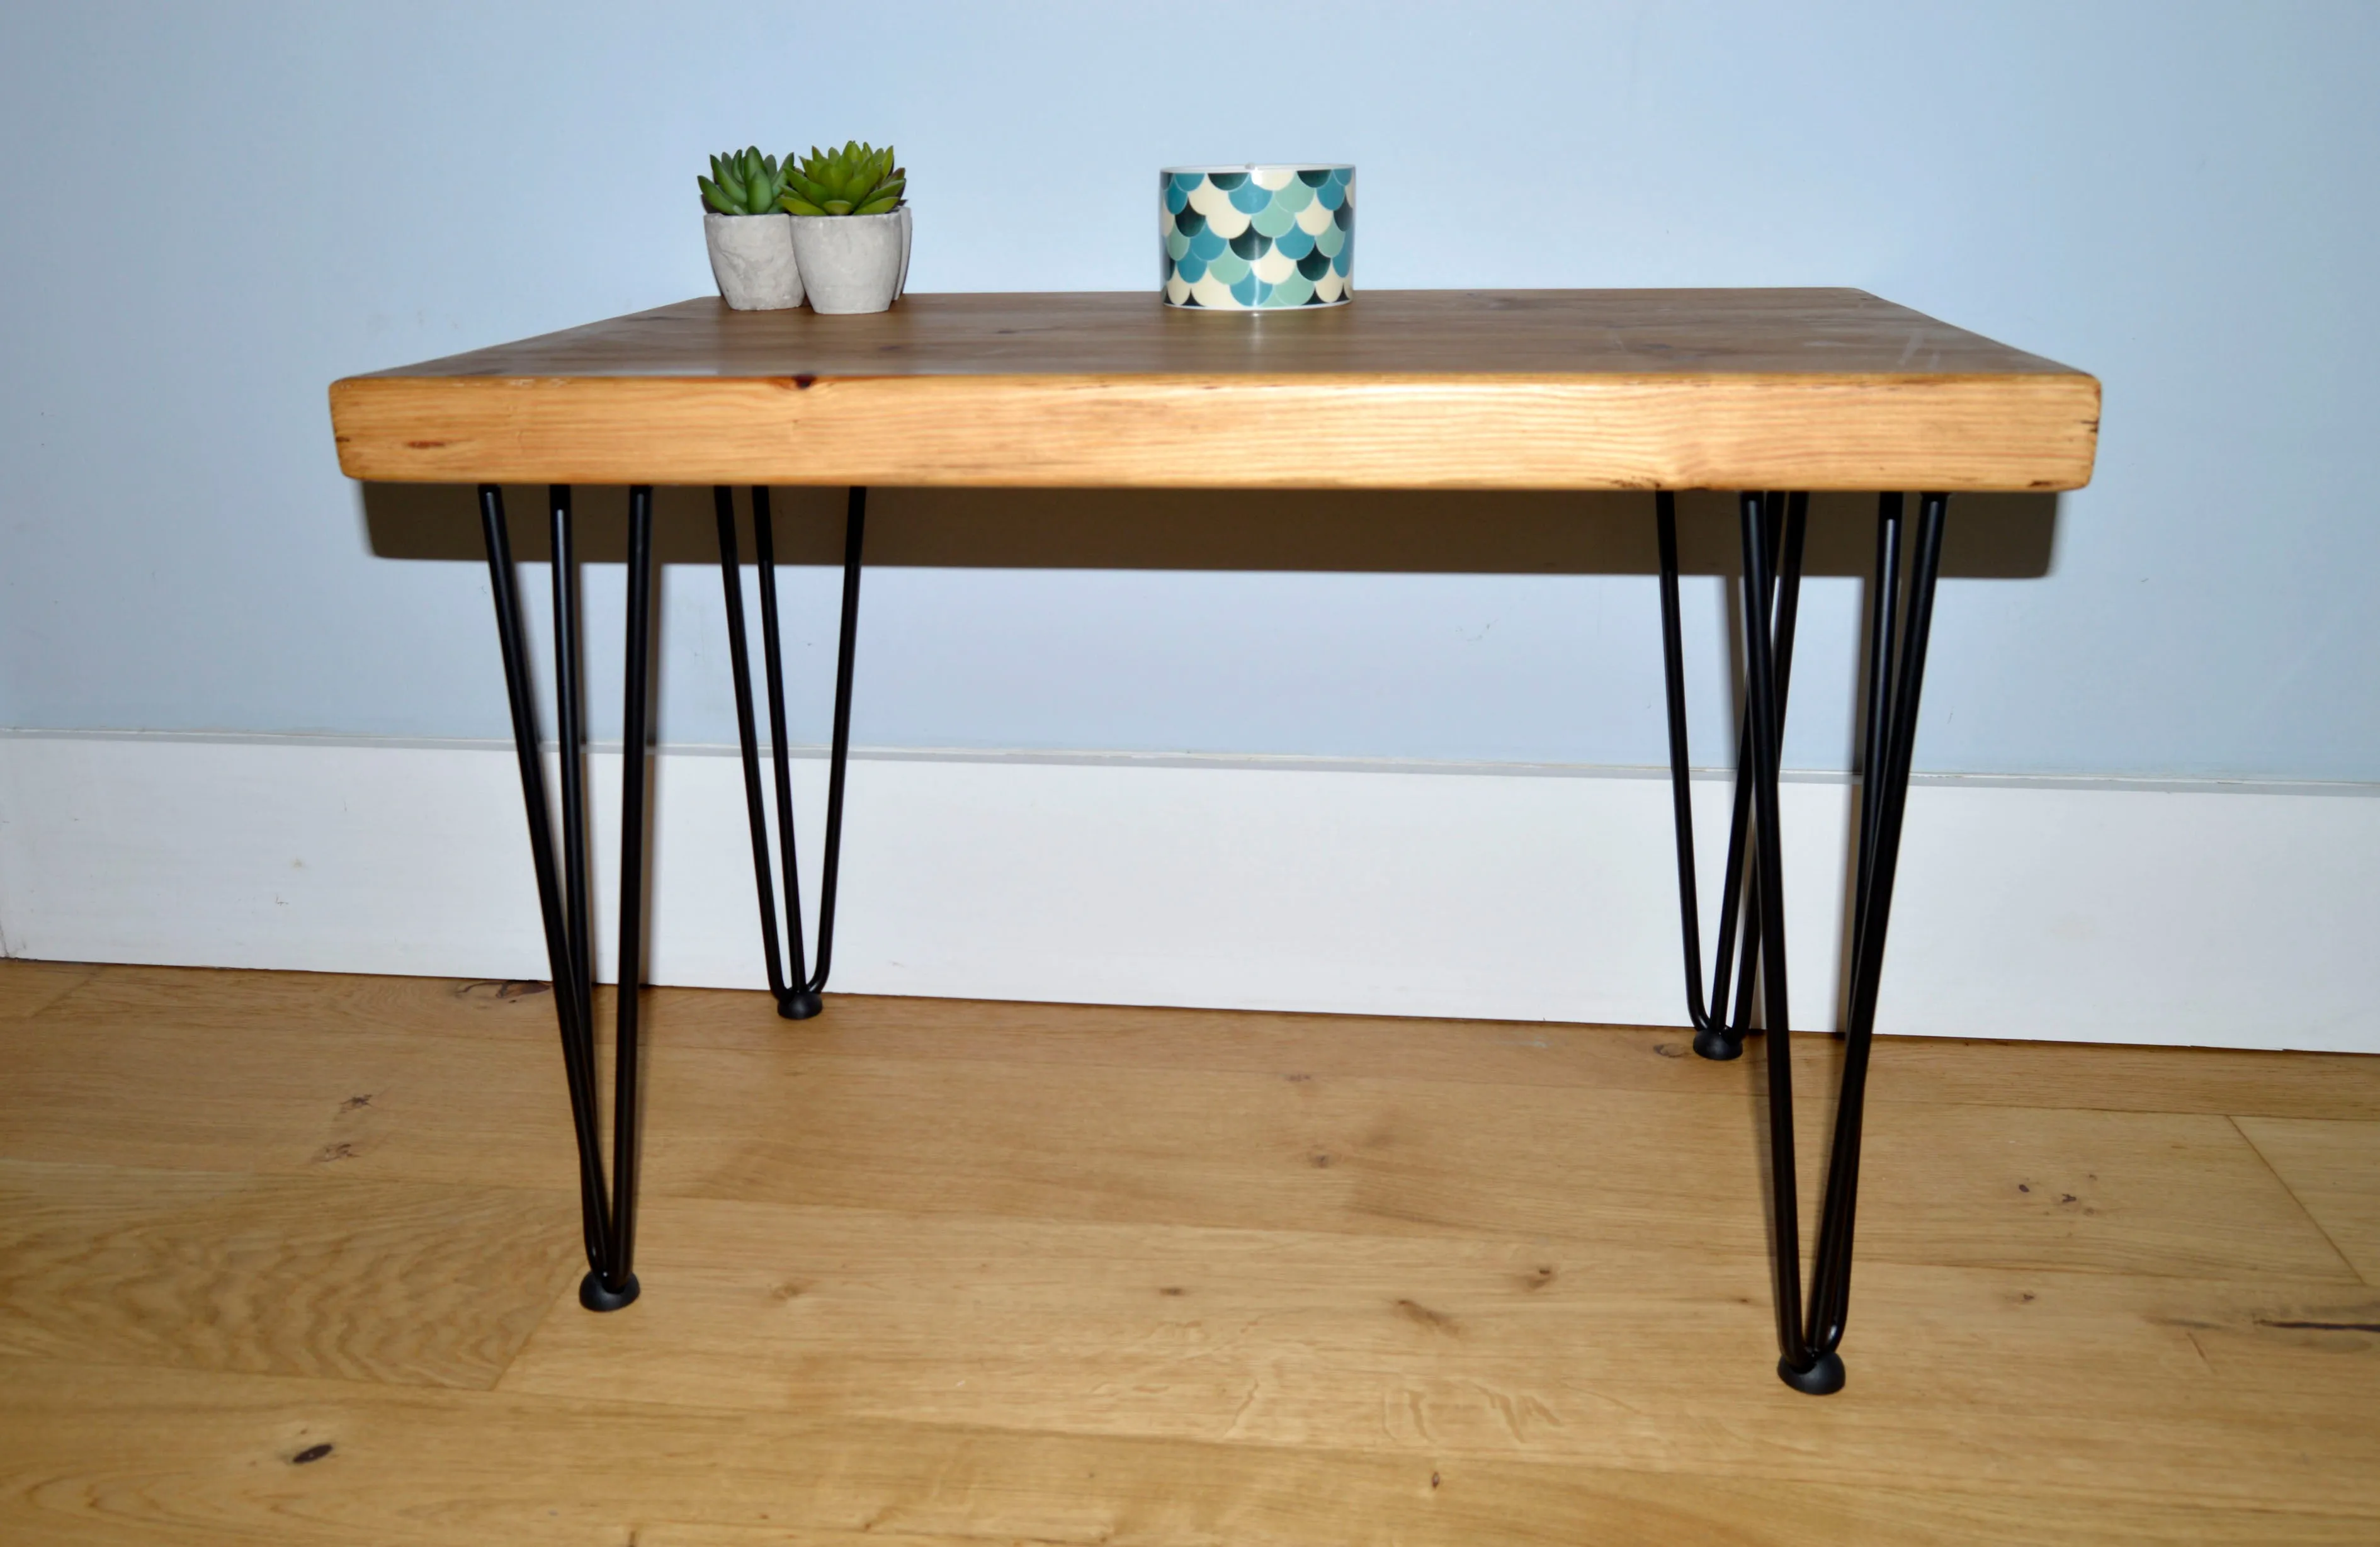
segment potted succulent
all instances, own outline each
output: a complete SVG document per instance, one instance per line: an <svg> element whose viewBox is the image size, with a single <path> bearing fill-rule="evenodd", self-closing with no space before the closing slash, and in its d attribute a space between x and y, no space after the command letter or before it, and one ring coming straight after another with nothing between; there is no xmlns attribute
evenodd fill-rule
<svg viewBox="0 0 2380 1547"><path fill-rule="evenodd" d="M783 176L786 187L778 202L790 217L792 241L813 309L823 314L884 311L902 291L910 247L910 213L903 196L906 178L890 146L881 150L853 140L839 150L824 153L814 148L795 169L789 155Z"/></svg>
<svg viewBox="0 0 2380 1547"><path fill-rule="evenodd" d="M804 286L793 240L791 218L779 208L786 190L791 156L783 164L754 148L710 157L711 176L697 177L705 210L705 237L715 279L725 303L736 310L775 310L797 307L804 298Z"/></svg>

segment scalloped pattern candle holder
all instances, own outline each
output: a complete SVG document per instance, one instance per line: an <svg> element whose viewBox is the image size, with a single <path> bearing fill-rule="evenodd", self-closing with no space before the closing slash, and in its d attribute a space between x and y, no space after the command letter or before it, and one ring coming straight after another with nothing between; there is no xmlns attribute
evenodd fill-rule
<svg viewBox="0 0 2380 1547"><path fill-rule="evenodd" d="M1340 164L1252 164L1236 167L1175 167L1160 173L1160 221L1164 298L1170 306L1214 310L1267 311L1345 304L1353 296L1352 263L1355 208L1354 166Z"/></svg>

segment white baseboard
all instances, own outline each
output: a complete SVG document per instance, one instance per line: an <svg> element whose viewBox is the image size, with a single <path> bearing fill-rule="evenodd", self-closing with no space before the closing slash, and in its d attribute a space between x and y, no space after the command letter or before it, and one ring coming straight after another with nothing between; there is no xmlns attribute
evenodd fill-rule
<svg viewBox="0 0 2380 1547"><path fill-rule="evenodd" d="M1240 759L882 753L854 757L833 988L861 993L1654 1024L1683 1020L1668 784L1645 771ZM1904 1033L2380 1052L2380 1010L2365 972L2380 916L2380 787L1936 778L1912 789L1879 1025ZM486 744L21 733L0 736L0 951L36 958L539 979L547 972L510 749ZM650 981L759 987L760 957L737 760L691 748L658 758ZM1838 779L1795 779L1784 787L1796 1024L1834 1025L1850 786ZM609 896L620 761L596 757L599 895ZM1697 782L1697 824L1706 878L1723 852L1726 784ZM807 858L814 859L825 765L797 758Z"/></svg>

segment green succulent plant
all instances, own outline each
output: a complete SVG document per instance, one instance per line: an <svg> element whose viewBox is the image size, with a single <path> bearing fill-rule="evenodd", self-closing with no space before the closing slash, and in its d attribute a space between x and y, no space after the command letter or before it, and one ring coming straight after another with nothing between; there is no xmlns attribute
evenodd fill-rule
<svg viewBox="0 0 2380 1547"><path fill-rule="evenodd" d="M786 188L778 204L789 213L812 216L884 213L901 204L906 172L894 164L894 151L889 146L880 150L856 140L836 151L822 153L815 146L795 171L789 154L784 174Z"/></svg>
<svg viewBox="0 0 2380 1547"><path fill-rule="evenodd" d="M713 211L725 215L757 215L775 213L787 190L793 158L789 154L783 164L774 156L765 156L755 147L710 157L711 176L698 176L698 185L706 204Z"/></svg>

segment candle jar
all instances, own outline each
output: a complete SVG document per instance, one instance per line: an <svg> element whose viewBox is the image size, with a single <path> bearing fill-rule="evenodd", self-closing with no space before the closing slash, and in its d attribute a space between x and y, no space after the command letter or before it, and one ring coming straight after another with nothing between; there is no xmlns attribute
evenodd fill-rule
<svg viewBox="0 0 2380 1547"><path fill-rule="evenodd" d="M1255 164L1166 168L1160 175L1160 232L1163 259L1162 289L1167 305L1192 309L1263 311L1341 305L1352 298L1352 250L1354 217L1354 166L1342 164Z"/></svg>

